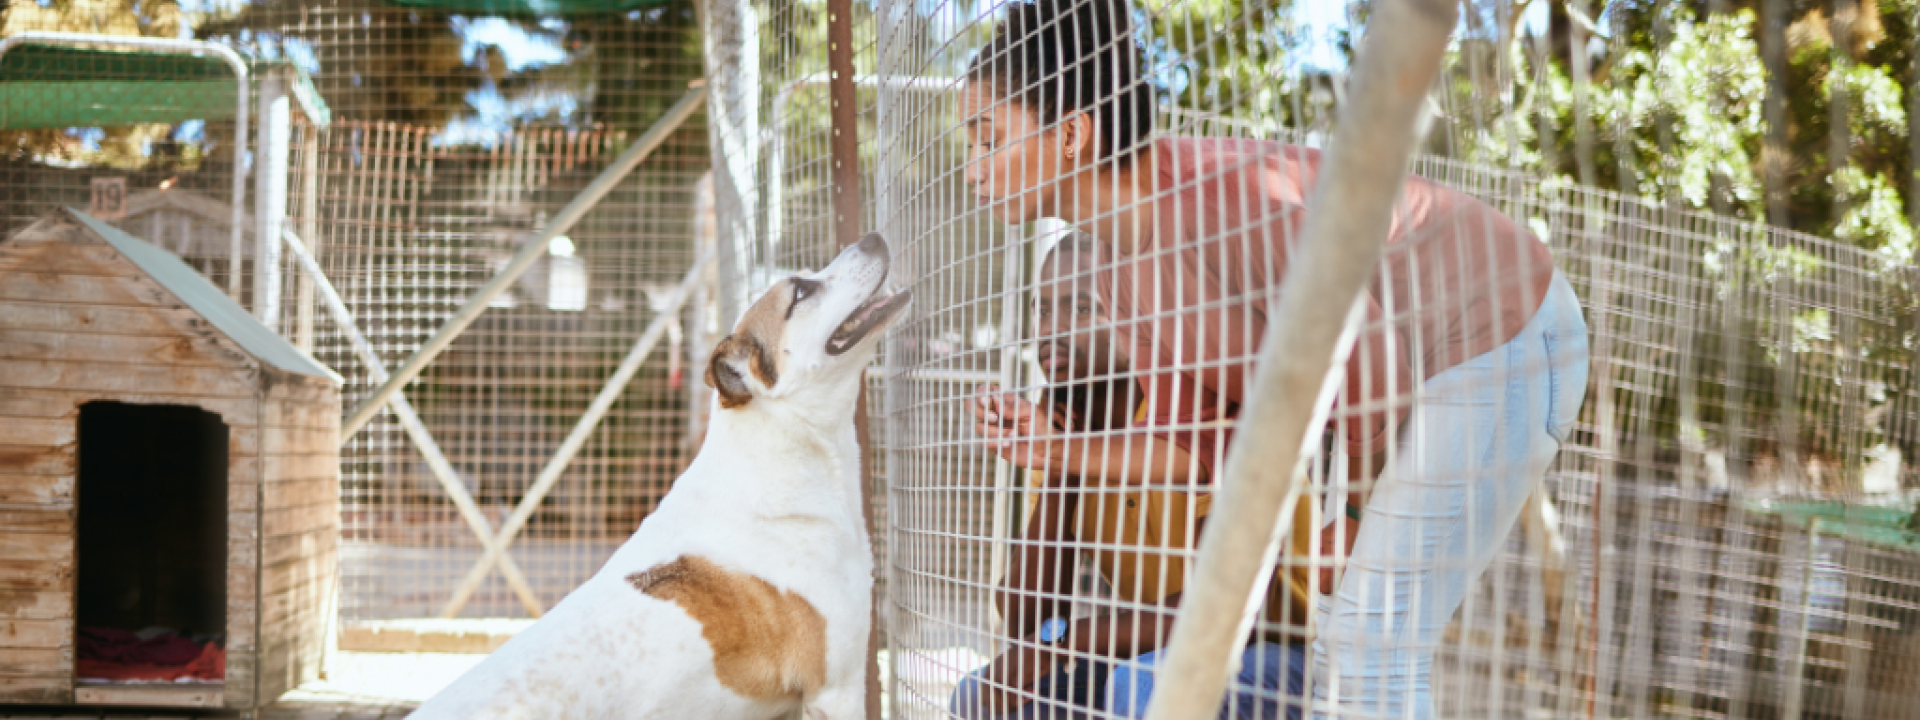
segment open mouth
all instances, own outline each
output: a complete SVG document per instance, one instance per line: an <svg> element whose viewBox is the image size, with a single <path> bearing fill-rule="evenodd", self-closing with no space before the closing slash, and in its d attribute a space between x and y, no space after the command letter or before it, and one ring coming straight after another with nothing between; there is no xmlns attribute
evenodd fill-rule
<svg viewBox="0 0 1920 720"><path fill-rule="evenodd" d="M863 341L872 330L885 324L889 318L907 305L911 294L907 291L887 291L883 287L850 314L828 339L825 349L828 355L839 355Z"/></svg>

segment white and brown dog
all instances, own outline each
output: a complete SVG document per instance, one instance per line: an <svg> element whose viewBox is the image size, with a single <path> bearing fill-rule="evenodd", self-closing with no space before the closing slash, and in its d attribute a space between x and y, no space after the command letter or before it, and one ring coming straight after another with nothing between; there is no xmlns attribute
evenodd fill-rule
<svg viewBox="0 0 1920 720"><path fill-rule="evenodd" d="M872 558L860 506L860 453L852 421L858 392L879 335L908 303L908 294L886 292L890 255L884 239L871 234L818 273L781 280L746 312L731 335L717 345L706 373L717 403L704 446L658 507L601 570L547 614L410 716L420 720L699 718L775 718L803 709L808 720L852 720L863 716Z"/></svg>

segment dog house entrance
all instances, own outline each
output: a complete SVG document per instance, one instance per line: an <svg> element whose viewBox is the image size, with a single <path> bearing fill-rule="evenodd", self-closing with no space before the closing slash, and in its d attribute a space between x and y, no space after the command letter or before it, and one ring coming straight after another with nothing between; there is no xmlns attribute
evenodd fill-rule
<svg viewBox="0 0 1920 720"><path fill-rule="evenodd" d="M225 672L228 428L218 415L195 407L95 402L82 405L78 425L76 677L81 684L221 683Z"/></svg>

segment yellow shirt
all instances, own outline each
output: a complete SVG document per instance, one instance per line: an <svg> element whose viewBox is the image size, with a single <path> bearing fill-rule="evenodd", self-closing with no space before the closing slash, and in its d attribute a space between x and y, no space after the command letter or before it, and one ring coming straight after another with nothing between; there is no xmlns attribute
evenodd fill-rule
<svg viewBox="0 0 1920 720"><path fill-rule="evenodd" d="M1208 515L1213 498L1212 490L1130 490L1124 479L1086 488L1075 523L1075 538L1099 544L1093 553L1099 571L1119 600L1143 604L1158 604L1166 597L1183 591L1188 557L1198 543L1194 530L1198 520ZM1288 625L1297 632L1306 627L1311 603L1309 579L1312 536L1320 524L1319 508L1312 498L1303 496L1296 508L1290 538L1284 549L1285 582L1271 582L1263 616L1267 623ZM1030 472L1029 486L1037 489L1045 484L1045 473ZM1037 504L1037 495L1029 494L1026 517L1031 518ZM1139 414L1143 416L1147 407L1143 401Z"/></svg>

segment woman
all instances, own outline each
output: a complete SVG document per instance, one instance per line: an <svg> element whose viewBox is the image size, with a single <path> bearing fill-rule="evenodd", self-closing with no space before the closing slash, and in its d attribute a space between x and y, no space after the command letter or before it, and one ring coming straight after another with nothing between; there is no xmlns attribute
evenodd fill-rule
<svg viewBox="0 0 1920 720"><path fill-rule="evenodd" d="M1544 247L1518 224L1470 196L1412 177L1405 184L1378 274L1364 298L1366 319L1333 412L1350 475L1368 495L1350 561L1318 624L1312 669L1315 698L1351 714L1426 717L1432 714L1429 681L1433 648L1475 578L1487 567L1569 431L1585 394L1587 365L1586 330L1576 298ZM1261 141L1153 138L1154 105L1126 8L1116 0L1034 0L1009 5L997 37L972 63L961 99L971 153L965 175L982 205L1010 224L1059 217L1108 244L1118 256L1113 271L1098 274L1147 402L1146 438L1135 438L1145 466L1185 466L1208 476L1222 461L1232 434L1207 420L1235 416L1265 328L1268 301L1284 278L1321 156L1314 150ZM1034 442L1043 462L1072 469L1090 462L1074 443ZM1025 439L1013 428L990 437Z"/></svg>
<svg viewBox="0 0 1920 720"><path fill-rule="evenodd" d="M1054 442L1087 445L1075 455L1107 461L1071 469L1049 464L1036 441L1001 448L1006 459L1036 475L1038 495L995 602L1009 635L1020 638L1007 652L957 687L949 707L958 717L1077 718L1102 710L1125 718L1141 712L1150 689L1125 670L1109 683L1113 659L1151 665L1164 640L1185 583L1185 555L1203 528L1212 500L1205 478L1192 478L1185 469L1148 466L1116 433L1141 420L1146 407L1131 376L1126 349L1115 344L1107 303L1095 288L1094 273L1111 265L1106 247L1081 234L1060 243L1042 263L1033 312L1036 359L1047 377L1046 398L1038 405L988 386L969 406L983 435L1012 430L1024 438L1051 435ZM1297 570L1269 587L1268 630L1243 653L1231 717L1279 719L1281 694L1299 697L1305 662L1300 639L1307 609L1306 562L1295 562ZM1112 593L1115 608L1073 620L1071 599L1081 553L1072 547L1097 547L1086 553ZM1302 503L1288 551L1291 557L1307 556L1314 508ZM1117 472L1124 464L1135 467L1132 479ZM1046 636L1049 622L1058 635Z"/></svg>

